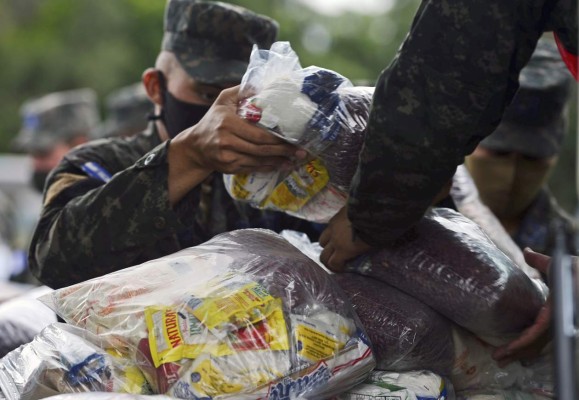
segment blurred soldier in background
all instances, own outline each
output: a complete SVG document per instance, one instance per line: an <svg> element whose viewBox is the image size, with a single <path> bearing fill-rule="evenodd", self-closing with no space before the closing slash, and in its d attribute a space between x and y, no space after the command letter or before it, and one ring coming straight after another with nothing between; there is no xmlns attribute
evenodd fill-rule
<svg viewBox="0 0 579 400"><path fill-rule="evenodd" d="M29 153L33 163L32 186L42 193L46 178L51 170L57 166L67 152L72 148L87 141L91 130L95 128L100 120L97 103L97 97L93 89L80 89L53 93L25 102L21 109L22 127L12 144L15 150Z"/></svg>
<svg viewBox="0 0 579 400"><path fill-rule="evenodd" d="M91 133L91 138L124 137L128 137L143 131L148 125L147 117L153 110L153 102L150 100L142 83L139 82L134 84L118 89L108 95L105 100L106 114L106 119Z"/></svg>
<svg viewBox="0 0 579 400"><path fill-rule="evenodd" d="M555 43L549 40L542 40L519 78L520 88L495 131L481 142L470 156L466 158L465 163L475 182L482 200L493 212L520 248L529 247L540 253L552 255L554 243L553 225L565 227L571 246L575 223L558 205L546 186L546 182L556 163L567 128L567 114L573 79L562 60ZM552 224L557 219L561 224Z"/></svg>
<svg viewBox="0 0 579 400"><path fill-rule="evenodd" d="M315 235L309 223L282 213L257 210L245 204L234 202L225 190L222 173L264 172L292 165L290 157L305 158L306 153L237 116L238 85L246 70L252 47L269 48L276 38L278 27L275 21L243 8L224 3L186 0L172 0L167 3L162 49L154 67L144 71L142 79L149 97L155 104L156 119L145 132L130 137L96 141L71 151L49 177L45 191L43 211L29 250L29 265L36 277L51 287L62 287L147 261L205 241L217 234L239 228L260 227L275 230L292 229Z"/></svg>

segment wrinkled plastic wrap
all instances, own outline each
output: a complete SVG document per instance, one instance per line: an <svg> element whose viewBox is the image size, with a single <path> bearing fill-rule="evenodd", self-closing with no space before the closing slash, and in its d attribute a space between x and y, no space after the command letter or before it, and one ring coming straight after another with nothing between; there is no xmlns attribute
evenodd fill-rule
<svg viewBox="0 0 579 400"><path fill-rule="evenodd" d="M275 42L269 50L253 50L247 71L242 80L240 92L241 101L238 110L239 115L291 143L304 148L312 155L306 162L298 165L292 170L224 176L225 186L232 197L238 200L246 201L256 207L284 211L291 215L316 222L326 222L344 206L351 181L358 165L358 156L362 146L374 88L366 87L353 87L350 81L336 72L314 66L302 68L296 55L287 42Z"/></svg>
<svg viewBox="0 0 579 400"><path fill-rule="evenodd" d="M441 400L454 399L454 392L452 386L448 380L429 371L424 370L422 371L410 371L401 373L382 371L373 371L365 382L338 396L337 400L381 400L385 399L408 400Z"/></svg>
<svg viewBox="0 0 579 400"><path fill-rule="evenodd" d="M57 320L55 313L39 301L37 299L38 296L49 292L53 289L44 286L32 289L12 299L0 304L0 358L21 345L30 342L43 328Z"/></svg>
<svg viewBox="0 0 579 400"><path fill-rule="evenodd" d="M406 235L395 244L360 257L351 262L349 266L351 270L386 283L427 304L439 313L493 345L506 344L532 323L545 300L545 296L539 283L530 278L496 247L478 225L455 211L441 208L432 210Z"/></svg>
<svg viewBox="0 0 579 400"><path fill-rule="evenodd" d="M169 400L173 398L167 396L161 395L141 395L121 393L95 392L87 392L85 393L63 394L52 396L47 399L52 400Z"/></svg>
<svg viewBox="0 0 579 400"><path fill-rule="evenodd" d="M520 362L512 362L501 369L492 357L494 348L467 331L455 325L452 329L453 340L455 348L455 363L450 377L456 391L483 390L497 389L506 390L515 390L547 396L553 396L553 387L554 381L552 373L553 366L549 348L545 349L542 355L524 367Z"/></svg>
<svg viewBox="0 0 579 400"><path fill-rule="evenodd" d="M549 400L554 398L535 393L530 393L514 390L508 390L489 389L485 390L467 391L457 394L457 400Z"/></svg>
<svg viewBox="0 0 579 400"><path fill-rule="evenodd" d="M277 234L270 231L249 229L222 234L205 243L156 260L55 291L43 299L66 321L98 336L110 348L137 364L154 392L180 398L234 399L277 398L328 398L349 388L362 381L375 364L366 336L347 298L327 273Z"/></svg>
<svg viewBox="0 0 579 400"><path fill-rule="evenodd" d="M395 288L389 285L371 278L351 273L343 273L332 276L348 295L372 343L377 362L377 369L392 371L404 371L420 369L427 369L436 373L448 376L452 370L454 359L454 350L450 322L426 305Z"/></svg>
<svg viewBox="0 0 579 400"><path fill-rule="evenodd" d="M521 250L504 228L498 219L494 214L480 199L478 190L470 174L464 165L459 165L454 176L450 194L459 212L479 225L500 250L504 252L512 261L530 277L536 279L541 279L539 272L528 265L525 260Z"/></svg>
<svg viewBox="0 0 579 400"><path fill-rule="evenodd" d="M333 274L333 278L347 294L372 343L378 369L399 373L420 369L426 369L449 378L456 389L469 390L511 389L531 393L552 394L553 379L551 374L552 364L548 357L541 357L533 363L523 367L518 361L500 369L492 357L494 347L484 342L472 333L460 327L424 303L416 299L384 282L354 273ZM282 234L305 254L319 262L320 247L318 243L311 243L306 235L284 230ZM420 280L428 280L429 270L416 273L417 290L425 290L426 286L418 284ZM472 307L470 303L480 301L475 291L474 298L464 302L465 307ZM457 310L458 314L467 313L469 309ZM454 307L459 308L464 304L456 302ZM480 268L497 268L492 264ZM370 390L376 395L376 391Z"/></svg>
<svg viewBox="0 0 579 400"><path fill-rule="evenodd" d="M150 390L142 374L134 363L111 349L107 351L103 347L100 339L79 328L65 324L55 323L43 329L32 342L11 352L0 361L0 387L8 400L34 400L62 393L71 393L92 391L149 394Z"/></svg>

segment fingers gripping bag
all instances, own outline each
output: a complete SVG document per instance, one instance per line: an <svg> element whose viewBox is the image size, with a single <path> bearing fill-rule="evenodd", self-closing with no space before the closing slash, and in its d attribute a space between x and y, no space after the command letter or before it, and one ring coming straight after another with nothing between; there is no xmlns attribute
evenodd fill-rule
<svg viewBox="0 0 579 400"><path fill-rule="evenodd" d="M372 278L352 273L338 273L331 276L347 295L363 325L373 346L377 369L389 371L404 371L426 369L442 375L451 375L454 359L454 346L451 327L451 322L426 305L390 285ZM319 263L319 256L322 250L318 243L312 243L305 234L284 229L280 234L315 261Z"/></svg>
<svg viewBox="0 0 579 400"><path fill-rule="evenodd" d="M119 353L133 360L143 373L154 393L189 399L261 399L328 398L362 381L375 364L366 336L346 296L323 269L280 236L268 230L248 229L222 234L201 245L152 261L56 291L43 299L68 322L96 334Z"/></svg>
<svg viewBox="0 0 579 400"><path fill-rule="evenodd" d="M45 328L30 342L13 351L0 360L0 387L8 400L32 400L46 397L61 393L104 392L147 394L151 393L149 386L141 372L131 360L121 355L112 349L105 349L100 339L80 328L65 324L53 323Z"/></svg>
<svg viewBox="0 0 579 400"><path fill-rule="evenodd" d="M448 319L465 328L492 345L502 345L517 337L524 329L532 324L545 299L543 288L536 280L530 278L499 250L478 225L455 211L441 208L430 211L412 230L396 243L355 259L349 266L351 270L389 284L430 306Z"/></svg>
<svg viewBox="0 0 579 400"><path fill-rule="evenodd" d="M238 200L246 201L256 207L284 211L291 215L317 222L326 222L344 206L350 184L358 163L358 155L362 145L373 92L373 88L363 87L353 87L350 81L336 72L313 66L302 69L296 54L287 42L276 42L267 50L253 49L249 65L241 84L238 114L284 140L307 150L312 156L289 172L256 173L224 176L225 186L232 197Z"/></svg>

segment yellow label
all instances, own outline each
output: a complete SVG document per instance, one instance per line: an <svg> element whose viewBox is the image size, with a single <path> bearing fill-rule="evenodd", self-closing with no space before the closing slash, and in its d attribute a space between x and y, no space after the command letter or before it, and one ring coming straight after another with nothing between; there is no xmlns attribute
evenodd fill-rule
<svg viewBox="0 0 579 400"><path fill-rule="evenodd" d="M117 350L113 348L109 348L105 351L117 361L120 365L115 368L115 372L120 371L122 378L113 380L121 386L110 388L110 390L116 392L134 394L150 394L150 389L146 380L139 368L133 365L121 366L125 357Z"/></svg>
<svg viewBox="0 0 579 400"><path fill-rule="evenodd" d="M128 366L124 372L124 376L123 385L120 391L125 393L136 394L146 394L150 391L146 390L147 386L147 382L144 376L140 370L135 366Z"/></svg>
<svg viewBox="0 0 579 400"><path fill-rule="evenodd" d="M144 312L149 333L149 345L154 365L158 367L165 363L178 361L184 358L194 359L204 353L220 356L232 354L232 351L226 343L220 343L214 335L202 328L200 323L193 315L186 313L180 313L181 319L174 309L167 307L147 307ZM184 335L182 326L186 328L188 334ZM193 324L198 325L192 328Z"/></svg>
<svg viewBox="0 0 579 400"><path fill-rule="evenodd" d="M211 359L207 359L199 363L196 368L192 370L191 376L197 376L199 381L192 384L192 387L197 391L212 397L214 397L220 394L236 393L241 391L244 387L240 384L230 383L229 380L221 370L214 365Z"/></svg>
<svg viewBox="0 0 579 400"><path fill-rule="evenodd" d="M244 189L248 182L249 178L249 174L238 174L233 176L232 176L231 180L232 184L231 191L233 197L237 199L244 200L248 199L251 194L248 190Z"/></svg>
<svg viewBox="0 0 579 400"><path fill-rule="evenodd" d="M290 347L287 328L283 312L281 299L272 298L268 301L267 316L230 332L223 331L223 336L217 337L194 315L189 307L182 307L178 313L173 307L147 307L144 312L149 334L148 340L152 358L156 368L167 362L175 362L185 358L190 359L195 359L204 354L220 357L234 354L239 351L254 350L274 350L287 351ZM268 293L257 289L262 286L254 283L242 288L242 292L253 288L267 299L271 297Z"/></svg>
<svg viewBox="0 0 579 400"><path fill-rule="evenodd" d="M276 186L270 195L263 202L262 207L272 204L277 208L283 210L296 211L300 209L326 186L329 180L329 175L327 170L319 159L314 159L291 173L286 179Z"/></svg>
<svg viewBox="0 0 579 400"><path fill-rule="evenodd" d="M191 311L204 325L210 329L225 327L229 324L233 324L236 327L241 327L254 323L267 317L272 310L272 303L274 299L263 286L255 282L252 282L221 296L202 299L198 305Z"/></svg>
<svg viewBox="0 0 579 400"><path fill-rule="evenodd" d="M339 342L338 340L311 327L303 324L298 324L295 330L296 339L298 343L298 355L303 358L313 362L324 360L332 356L339 350L344 347L344 343Z"/></svg>

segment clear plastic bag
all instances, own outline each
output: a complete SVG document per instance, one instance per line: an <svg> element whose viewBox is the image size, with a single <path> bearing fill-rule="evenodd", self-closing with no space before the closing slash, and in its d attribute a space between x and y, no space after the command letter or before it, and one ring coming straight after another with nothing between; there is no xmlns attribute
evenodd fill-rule
<svg viewBox="0 0 579 400"><path fill-rule="evenodd" d="M502 345L518 336L524 329L532 324L545 299L542 285L530 278L499 250L478 225L455 211L440 208L432 210L406 235L395 244L357 258L348 264L351 270L389 284L430 306L439 313L493 345Z"/></svg>
<svg viewBox="0 0 579 400"><path fill-rule="evenodd" d="M429 371L409 371L401 373L384 371L373 371L365 382L338 396L336 400L381 400L385 399L408 400L447 400L454 399L454 391L452 385L448 380Z"/></svg>
<svg viewBox="0 0 579 400"><path fill-rule="evenodd" d="M222 234L205 243L168 256L82 283L58 290L42 299L66 321L99 336L106 345L136 363L155 393L181 398L243 399L272 398L328 398L349 388L363 380L375 364L366 336L347 298L326 272L280 236L267 230L249 229Z"/></svg>
<svg viewBox="0 0 579 400"><path fill-rule="evenodd" d="M133 362L115 351L104 346L99 338L79 328L65 324L55 323L45 328L29 343L13 351L0 360L0 387L8 400L33 400L63 393L73 393L93 391L144 394L150 393L150 389L142 374Z"/></svg>
<svg viewBox="0 0 579 400"><path fill-rule="evenodd" d="M224 176L225 186L232 197L238 200L246 201L258 208L279 210L301 218L316 222L326 222L345 205L350 183L357 167L359 153L362 146L374 88L364 87L353 87L349 80L333 71L313 66L302 69L296 54L287 42L275 42L269 51L254 48L247 71L242 80L240 93L241 101L238 110L239 115L291 143L306 149L312 156L307 162L297 165L294 170L287 172L258 173Z"/></svg>

